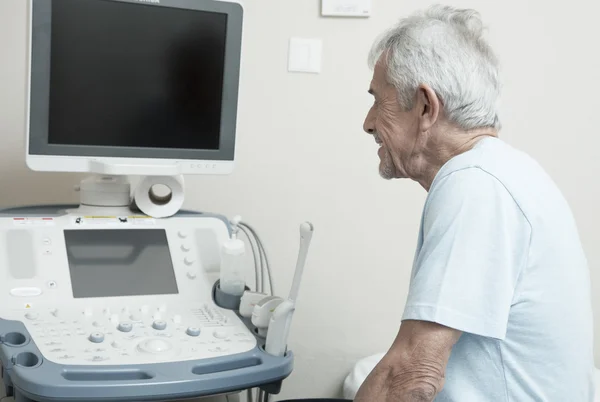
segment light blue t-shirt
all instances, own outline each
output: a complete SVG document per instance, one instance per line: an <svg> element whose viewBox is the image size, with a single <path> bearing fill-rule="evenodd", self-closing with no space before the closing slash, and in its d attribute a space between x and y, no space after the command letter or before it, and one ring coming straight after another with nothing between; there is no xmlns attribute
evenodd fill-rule
<svg viewBox="0 0 600 402"><path fill-rule="evenodd" d="M482 140L471 150L451 159L436 175L425 203L407 303L403 318L431 321L463 331L463 335L453 349L446 372L445 385L435 402L591 402L594 395L593 326L588 265L570 208L553 181L534 160L498 139L489 137Z"/></svg>

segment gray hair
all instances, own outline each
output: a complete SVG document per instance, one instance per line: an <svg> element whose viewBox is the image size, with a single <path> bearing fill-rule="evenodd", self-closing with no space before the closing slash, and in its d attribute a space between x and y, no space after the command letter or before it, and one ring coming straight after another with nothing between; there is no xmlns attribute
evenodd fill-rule
<svg viewBox="0 0 600 402"><path fill-rule="evenodd" d="M397 89L400 106L407 111L413 107L414 97L418 86L422 84L429 85L443 102L446 115L453 122L466 130L485 127L492 127L499 130L501 125L497 109L500 95L499 64L491 49L483 39L483 26L478 12L474 10L453 8L448 6L436 5L424 11L419 12L401 20L398 24L382 35L374 44L369 55L369 64L372 69L380 59L386 62L388 82Z"/></svg>

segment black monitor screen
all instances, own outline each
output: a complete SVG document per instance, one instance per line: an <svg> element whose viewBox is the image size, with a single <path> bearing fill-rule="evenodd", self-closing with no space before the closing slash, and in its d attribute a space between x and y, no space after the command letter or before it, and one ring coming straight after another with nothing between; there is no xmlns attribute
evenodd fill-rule
<svg viewBox="0 0 600 402"><path fill-rule="evenodd" d="M219 148L227 23L227 14L102 0L53 0L52 7L48 143L59 145L100 146L120 147L200 149L215 150Z"/></svg>

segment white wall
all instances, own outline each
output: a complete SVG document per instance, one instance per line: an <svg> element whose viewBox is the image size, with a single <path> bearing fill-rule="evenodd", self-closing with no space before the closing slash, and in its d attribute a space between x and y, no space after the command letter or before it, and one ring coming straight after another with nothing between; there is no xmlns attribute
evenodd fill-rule
<svg viewBox="0 0 600 402"><path fill-rule="evenodd" d="M307 219L315 223L316 231L290 344L297 355L295 372L286 383L282 396L330 396L338 394L342 380L356 359L386 349L396 334L404 302L424 193L416 184L405 181L386 182L378 177L376 146L362 131L362 122L371 100L366 91L371 77L365 58L374 37L399 17L431 2L419 0L374 0L374 15L368 19L320 19L318 0L246 0L244 59L239 118L238 168L232 176L223 178L190 177L186 207L232 215L238 213L258 228L269 250L279 292L288 291L298 246L298 224ZM600 195L598 151L600 139L596 122L600 89L600 54L597 49L599 3L593 0L573 0L567 3L538 0L456 0L453 5L479 8L490 30L490 37L504 65L503 138L536 157L555 179L574 208L593 273L596 314L600 314L600 249L595 228L600 224ZM23 159L26 24L24 0L0 0L0 205L75 201L76 176L27 172ZM323 72L319 75L287 74L287 43L290 36L319 37L324 40Z"/></svg>

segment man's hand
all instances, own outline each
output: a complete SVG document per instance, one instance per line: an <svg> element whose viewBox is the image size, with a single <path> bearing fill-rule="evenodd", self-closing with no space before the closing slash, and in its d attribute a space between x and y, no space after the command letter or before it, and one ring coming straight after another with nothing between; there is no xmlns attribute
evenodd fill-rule
<svg viewBox="0 0 600 402"><path fill-rule="evenodd" d="M441 390L444 384L445 370L452 348L462 334L458 331L435 323L420 321L407 321L402 322L398 335L389 351L366 379L356 395L354 402L431 402Z"/></svg>

